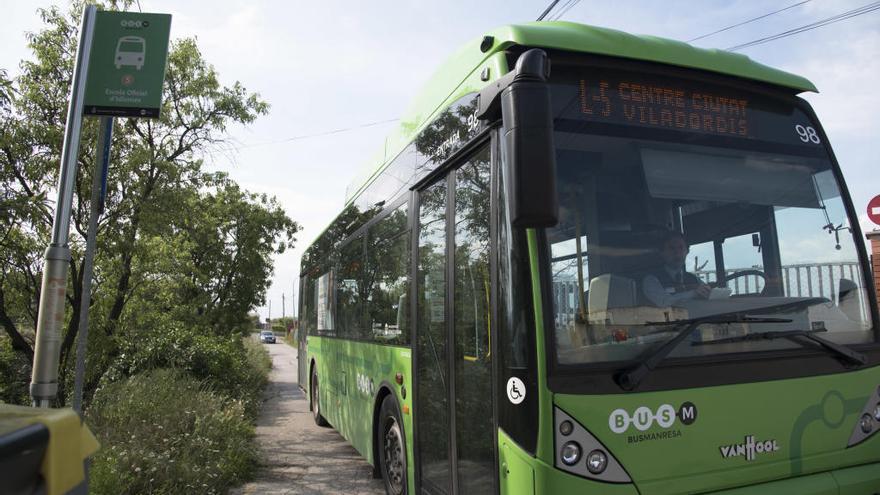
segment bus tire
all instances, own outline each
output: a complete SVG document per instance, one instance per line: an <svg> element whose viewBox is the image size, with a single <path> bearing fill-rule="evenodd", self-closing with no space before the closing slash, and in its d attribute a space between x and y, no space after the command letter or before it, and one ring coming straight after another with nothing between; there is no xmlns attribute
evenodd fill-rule
<svg viewBox="0 0 880 495"><path fill-rule="evenodd" d="M319 384L317 372L313 366L310 384L310 408L313 413L313 417L316 425L323 427L327 427L330 425L323 416L321 412L319 397Z"/></svg>
<svg viewBox="0 0 880 495"><path fill-rule="evenodd" d="M404 495L408 493L406 447L401 418L397 401L393 394L388 394L384 399L380 408L378 434L379 447L378 452L379 456L378 460L387 495Z"/></svg>

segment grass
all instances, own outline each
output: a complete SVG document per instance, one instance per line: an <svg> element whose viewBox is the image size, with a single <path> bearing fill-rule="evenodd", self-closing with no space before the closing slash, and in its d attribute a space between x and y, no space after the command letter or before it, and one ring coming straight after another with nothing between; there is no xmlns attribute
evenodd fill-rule
<svg viewBox="0 0 880 495"><path fill-rule="evenodd" d="M217 391L242 401L249 417L255 418L259 410L262 390L266 383L271 362L265 350L254 339L229 336L221 337L186 328L171 327L159 332L150 332L142 337L128 341L108 380L113 382L154 369L169 368L184 370L197 379L208 383Z"/></svg>
<svg viewBox="0 0 880 495"><path fill-rule="evenodd" d="M169 494L192 493L218 494L249 479L257 467L258 453L254 438L253 420L258 412L262 391L267 382L271 361L266 350L252 339L243 339L243 359L247 364L247 369L238 369L228 375L240 383L228 383L220 387L223 376L198 377L192 370L176 368L149 369L99 389L87 413L86 421L97 435L102 447L93 459L90 494Z"/></svg>

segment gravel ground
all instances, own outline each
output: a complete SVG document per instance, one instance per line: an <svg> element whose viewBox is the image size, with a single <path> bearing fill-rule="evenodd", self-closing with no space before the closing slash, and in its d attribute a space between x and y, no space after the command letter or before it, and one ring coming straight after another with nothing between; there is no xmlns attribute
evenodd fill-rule
<svg viewBox="0 0 880 495"><path fill-rule="evenodd" d="M237 495L250 494L381 494L385 492L382 480L372 479L372 467L334 429L315 426L305 395L296 384L297 368L297 354L295 349L279 339L279 344L266 344L273 362L269 385L265 391L263 407L257 422L256 434L261 450L262 466L255 480L230 492Z"/></svg>

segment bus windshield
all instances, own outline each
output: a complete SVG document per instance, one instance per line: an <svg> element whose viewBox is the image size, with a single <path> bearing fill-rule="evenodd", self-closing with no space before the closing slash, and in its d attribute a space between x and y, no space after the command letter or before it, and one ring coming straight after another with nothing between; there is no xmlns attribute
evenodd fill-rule
<svg viewBox="0 0 880 495"><path fill-rule="evenodd" d="M684 357L804 348L791 340L735 338L762 332L804 330L843 345L875 342L865 278L843 195L819 129L793 98L772 97L738 88L616 70L564 68L558 71L552 89L556 131L559 223L547 232L555 327L555 357L561 366L633 360L676 334L675 321L717 316L766 317L764 322L709 323L698 326L669 356Z"/></svg>

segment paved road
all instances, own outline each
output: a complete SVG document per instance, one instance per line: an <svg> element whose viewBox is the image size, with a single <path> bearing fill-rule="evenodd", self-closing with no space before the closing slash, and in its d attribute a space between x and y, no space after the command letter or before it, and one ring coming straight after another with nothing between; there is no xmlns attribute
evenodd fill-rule
<svg viewBox="0 0 880 495"><path fill-rule="evenodd" d="M263 407L257 422L256 433L261 450L262 466L254 481L231 491L235 494L384 494L383 482L372 478L372 468L333 428L322 428L315 425L305 396L296 384L297 362L296 350L280 340L278 344L266 345L272 358L273 364L269 384L264 395Z"/></svg>

